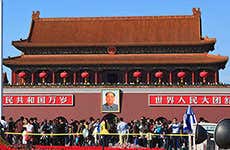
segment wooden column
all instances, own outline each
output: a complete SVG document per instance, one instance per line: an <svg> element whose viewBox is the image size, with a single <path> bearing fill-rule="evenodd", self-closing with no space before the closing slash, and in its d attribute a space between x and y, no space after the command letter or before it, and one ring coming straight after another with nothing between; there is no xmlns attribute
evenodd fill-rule
<svg viewBox="0 0 230 150"><path fill-rule="evenodd" d="M94 78L95 84L97 84L98 80L98 74L96 70L94 76L95 80Z"/></svg>
<svg viewBox="0 0 230 150"><path fill-rule="evenodd" d="M218 75L218 71L215 71L214 76L214 81L215 83L219 83Z"/></svg>
<svg viewBox="0 0 230 150"><path fill-rule="evenodd" d="M195 74L193 70L192 72L192 84L194 84L195 78Z"/></svg>
<svg viewBox="0 0 230 150"><path fill-rule="evenodd" d="M169 77L169 83L172 83L172 72L170 70Z"/></svg>
<svg viewBox="0 0 230 150"><path fill-rule="evenodd" d="M76 84L76 72L74 72L73 75L73 84Z"/></svg>
<svg viewBox="0 0 230 150"><path fill-rule="evenodd" d="M16 84L16 72L14 71L12 71L12 83L13 85Z"/></svg>
<svg viewBox="0 0 230 150"><path fill-rule="evenodd" d="M150 82L150 74L151 73L147 72L147 84L151 83Z"/></svg>
<svg viewBox="0 0 230 150"><path fill-rule="evenodd" d="M55 72L53 70L52 75L52 83L55 84Z"/></svg>
<svg viewBox="0 0 230 150"><path fill-rule="evenodd" d="M34 72L32 72L31 77L31 84L34 84Z"/></svg>
<svg viewBox="0 0 230 150"><path fill-rule="evenodd" d="M126 70L125 75L125 84L128 84L128 72Z"/></svg>

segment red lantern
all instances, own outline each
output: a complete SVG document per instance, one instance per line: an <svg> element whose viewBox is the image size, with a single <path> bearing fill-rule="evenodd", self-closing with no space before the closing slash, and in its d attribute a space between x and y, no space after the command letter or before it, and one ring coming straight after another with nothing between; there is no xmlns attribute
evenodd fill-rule
<svg viewBox="0 0 230 150"><path fill-rule="evenodd" d="M25 82L25 79L24 78L26 77L26 73L23 71L21 71L18 75L21 79L22 84L26 83Z"/></svg>
<svg viewBox="0 0 230 150"><path fill-rule="evenodd" d="M163 76L163 72L159 71L155 73L155 77L158 78L162 78Z"/></svg>
<svg viewBox="0 0 230 150"><path fill-rule="evenodd" d="M88 78L89 77L89 73L86 71L85 71L81 73L81 77L84 78Z"/></svg>
<svg viewBox="0 0 230 150"><path fill-rule="evenodd" d="M182 71L180 72L178 72L177 75L179 78L184 78L186 75L186 73Z"/></svg>
<svg viewBox="0 0 230 150"><path fill-rule="evenodd" d="M181 80L180 82L183 83L183 79L186 75L186 73L182 71L180 72L178 72L177 75Z"/></svg>
<svg viewBox="0 0 230 150"><path fill-rule="evenodd" d="M199 72L201 73L199 74L201 78L206 78L208 76L208 72L204 71L201 71L203 72Z"/></svg>
<svg viewBox="0 0 230 150"><path fill-rule="evenodd" d="M137 78L141 77L141 72L140 71L136 71L133 73L133 77Z"/></svg>
<svg viewBox="0 0 230 150"><path fill-rule="evenodd" d="M64 71L60 73L60 77L62 78L66 78L68 75L69 74L65 71Z"/></svg>
<svg viewBox="0 0 230 150"><path fill-rule="evenodd" d="M42 83L45 83L45 78L47 77L47 73L44 71L43 71L39 73L39 77L42 78Z"/></svg>
<svg viewBox="0 0 230 150"><path fill-rule="evenodd" d="M25 78L26 77L26 73L23 71L22 71L17 75L21 78Z"/></svg>
<svg viewBox="0 0 230 150"><path fill-rule="evenodd" d="M208 72L204 71L201 71L203 72L199 72L201 73L199 74L202 79L203 77L203 83L207 82L206 81L206 79L204 79L208 76Z"/></svg>
<svg viewBox="0 0 230 150"><path fill-rule="evenodd" d="M60 77L63 78L63 82L65 85L66 81L66 77L68 76L68 73L65 71L64 71L60 73Z"/></svg>
<svg viewBox="0 0 230 150"><path fill-rule="evenodd" d="M155 73L155 77L158 78L158 83L161 83L161 79L163 76L163 72L159 71Z"/></svg>
<svg viewBox="0 0 230 150"><path fill-rule="evenodd" d="M45 71L43 71L39 73L39 77L42 78L46 78L47 74Z"/></svg>
<svg viewBox="0 0 230 150"><path fill-rule="evenodd" d="M139 81L140 76L141 78L141 72L140 71L136 71L133 73L133 77L137 78L136 79L137 84Z"/></svg>
<svg viewBox="0 0 230 150"><path fill-rule="evenodd" d="M84 78L84 83L87 83L87 78L89 77L89 73L86 71L85 71L81 73L81 77Z"/></svg>

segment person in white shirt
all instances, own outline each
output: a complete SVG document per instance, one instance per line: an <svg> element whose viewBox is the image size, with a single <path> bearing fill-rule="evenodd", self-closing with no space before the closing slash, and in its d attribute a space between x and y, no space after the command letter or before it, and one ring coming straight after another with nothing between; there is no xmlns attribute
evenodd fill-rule
<svg viewBox="0 0 230 150"><path fill-rule="evenodd" d="M94 129L93 132L94 140L95 140L94 142L97 146L99 144L99 140L100 134L99 136L100 130L100 119L96 119L98 120L93 124Z"/></svg>
<svg viewBox="0 0 230 150"><path fill-rule="evenodd" d="M124 135L128 133L128 128L129 130L128 125L128 124L123 121L123 118L120 118L120 120L117 126L117 131L119 134L119 144L122 144L127 142L127 135Z"/></svg>
<svg viewBox="0 0 230 150"><path fill-rule="evenodd" d="M33 126L29 121L27 125L25 125L26 129L27 132L32 133L33 131Z"/></svg>
<svg viewBox="0 0 230 150"><path fill-rule="evenodd" d="M5 116L2 116L0 122L0 128L1 126L0 130L1 136L4 140L5 138L4 133L8 127L8 124L5 120Z"/></svg>
<svg viewBox="0 0 230 150"><path fill-rule="evenodd" d="M33 133L33 130L34 128L32 124L33 123L33 119L32 118L28 121L27 117L24 121L25 124L23 126L26 130L25 131L27 132L23 132L24 134ZM25 138L26 136L25 141L26 139L26 144L30 147L32 144L33 140L32 136L33 137L32 135L26 135Z"/></svg>
<svg viewBox="0 0 230 150"><path fill-rule="evenodd" d="M5 116L2 116L0 122L4 131L8 128L8 124L5 120Z"/></svg>
<svg viewBox="0 0 230 150"><path fill-rule="evenodd" d="M177 118L174 118L172 122L169 127L171 130L173 135L174 134L179 134L181 130L181 125L177 120ZM179 137L177 136L173 136L171 137L172 143L174 150L176 150L180 147L179 142Z"/></svg>
<svg viewBox="0 0 230 150"><path fill-rule="evenodd" d="M28 136L26 130L25 126L24 128L23 126L22 139L22 144L26 145L27 144L27 140Z"/></svg>

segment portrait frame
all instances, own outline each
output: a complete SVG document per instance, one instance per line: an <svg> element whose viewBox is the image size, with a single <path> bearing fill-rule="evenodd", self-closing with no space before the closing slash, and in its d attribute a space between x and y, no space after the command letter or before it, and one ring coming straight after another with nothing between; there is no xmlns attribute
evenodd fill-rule
<svg viewBox="0 0 230 150"><path fill-rule="evenodd" d="M102 89L101 92L101 112L104 113L119 113L120 111L120 89ZM115 101L114 99L114 104L115 105L112 105L116 107L106 107L108 106L106 102L106 93L112 93L116 96L114 96ZM112 110L107 110L110 109Z"/></svg>

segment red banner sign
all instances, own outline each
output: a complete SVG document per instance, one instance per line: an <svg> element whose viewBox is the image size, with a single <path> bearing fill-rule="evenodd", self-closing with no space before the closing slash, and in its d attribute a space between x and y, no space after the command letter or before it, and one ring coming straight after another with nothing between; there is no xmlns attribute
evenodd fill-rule
<svg viewBox="0 0 230 150"><path fill-rule="evenodd" d="M3 106L73 106L73 100L74 102L73 95L69 94L46 94L27 94L19 95L21 94L14 95L8 94L3 96Z"/></svg>
<svg viewBox="0 0 230 150"><path fill-rule="evenodd" d="M149 94L148 97L148 105L151 106L185 106L189 105L196 106L230 106L230 93L226 93L228 94Z"/></svg>

